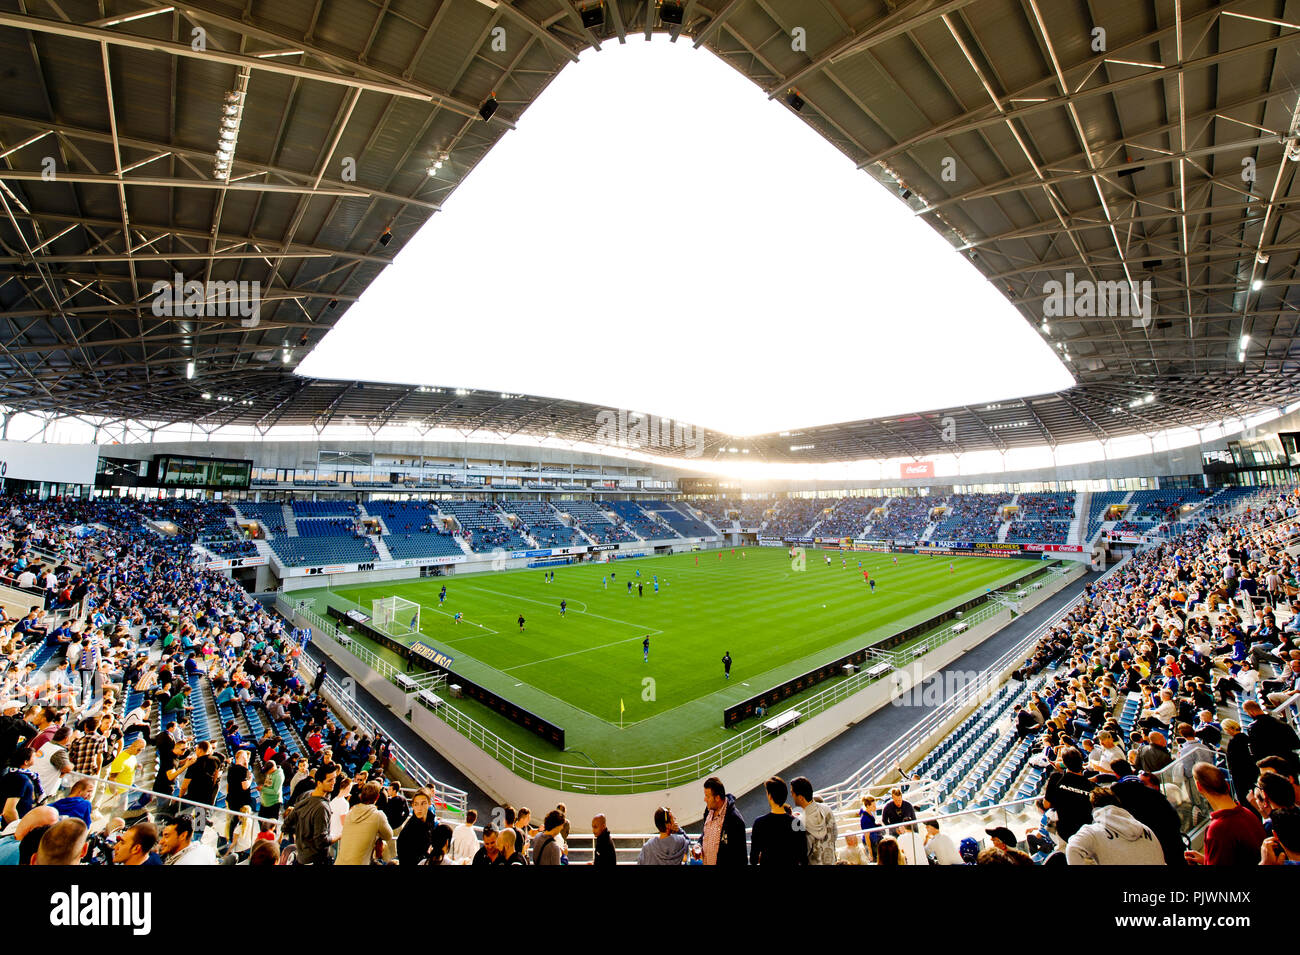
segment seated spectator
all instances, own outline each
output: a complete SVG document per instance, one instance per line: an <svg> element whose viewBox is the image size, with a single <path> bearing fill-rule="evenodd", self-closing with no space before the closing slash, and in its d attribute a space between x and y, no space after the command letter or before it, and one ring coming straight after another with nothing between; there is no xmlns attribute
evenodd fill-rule
<svg viewBox="0 0 1300 955"><path fill-rule="evenodd" d="M1164 853L1154 833L1120 806L1118 799L1109 788L1099 787L1093 791L1090 797L1093 821L1082 826L1066 843L1066 860L1069 865L1164 865Z"/></svg>
<svg viewBox="0 0 1300 955"><path fill-rule="evenodd" d="M1239 804L1232 796L1227 773L1210 763L1198 763L1193 770L1196 788L1211 806L1211 820L1205 834L1203 851L1188 850L1184 855L1190 864L1216 865L1254 865L1258 863L1260 846L1266 836L1263 825L1253 811Z"/></svg>

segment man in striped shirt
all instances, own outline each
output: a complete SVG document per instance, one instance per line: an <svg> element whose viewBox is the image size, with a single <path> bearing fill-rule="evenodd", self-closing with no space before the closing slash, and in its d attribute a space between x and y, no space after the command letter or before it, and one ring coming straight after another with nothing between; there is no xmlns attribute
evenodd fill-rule
<svg viewBox="0 0 1300 955"><path fill-rule="evenodd" d="M82 685L82 700L83 706L91 704L98 694L97 679L102 650L102 639L97 632L92 631L86 634L82 642L80 658L76 664Z"/></svg>

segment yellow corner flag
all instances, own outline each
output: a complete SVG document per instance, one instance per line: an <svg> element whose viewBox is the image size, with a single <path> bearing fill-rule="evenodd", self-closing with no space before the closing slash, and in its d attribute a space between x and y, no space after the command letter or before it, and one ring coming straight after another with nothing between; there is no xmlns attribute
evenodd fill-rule
<svg viewBox="0 0 1300 955"><path fill-rule="evenodd" d="M625 712L625 708L623 699L621 697L620 702L620 714L623 714Z"/></svg>

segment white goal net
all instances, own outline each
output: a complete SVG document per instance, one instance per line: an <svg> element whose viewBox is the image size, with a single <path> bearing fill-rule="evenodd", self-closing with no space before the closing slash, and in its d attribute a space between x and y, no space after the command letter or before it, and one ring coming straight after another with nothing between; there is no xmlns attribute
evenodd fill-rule
<svg viewBox="0 0 1300 955"><path fill-rule="evenodd" d="M420 604L397 596L374 599L372 606L372 624L378 629L392 636L420 633Z"/></svg>

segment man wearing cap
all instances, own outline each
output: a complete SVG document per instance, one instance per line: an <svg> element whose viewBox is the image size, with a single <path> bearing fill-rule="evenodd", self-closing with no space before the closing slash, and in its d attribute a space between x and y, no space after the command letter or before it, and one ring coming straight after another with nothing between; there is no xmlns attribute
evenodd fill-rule
<svg viewBox="0 0 1300 955"><path fill-rule="evenodd" d="M985 829L986 833L989 837L993 847L1004 852L1010 849L1017 848L1017 838L1011 830L1002 826Z"/></svg>

